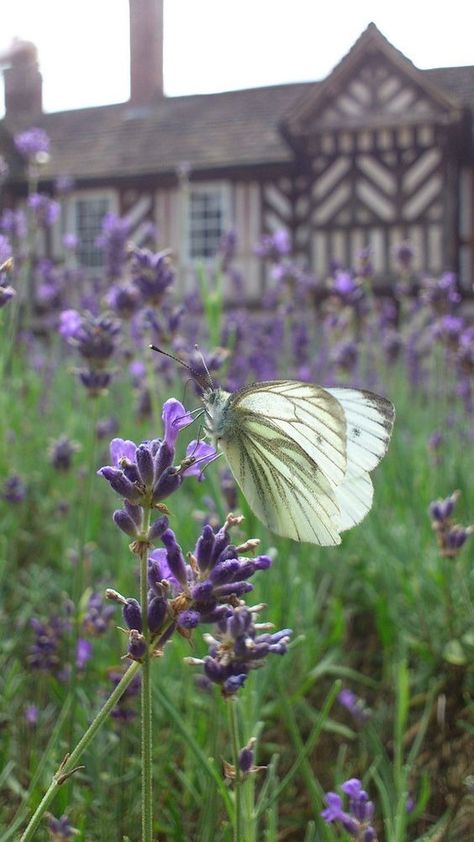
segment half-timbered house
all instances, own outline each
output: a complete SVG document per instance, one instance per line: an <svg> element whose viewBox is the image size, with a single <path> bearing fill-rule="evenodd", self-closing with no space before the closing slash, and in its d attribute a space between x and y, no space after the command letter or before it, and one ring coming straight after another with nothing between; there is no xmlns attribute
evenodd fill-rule
<svg viewBox="0 0 474 842"><path fill-rule="evenodd" d="M181 263L213 256L223 232L234 227L239 234L238 259L251 296L258 294L261 271L252 250L260 235L285 227L291 234L296 254L321 278L333 259L352 266L362 248L371 246L376 275L389 280L394 268L394 248L401 240L410 239L415 249L417 268L435 273L448 269L459 272L463 285L471 285L474 265L474 163L472 129L474 110L474 66L421 70L387 41L372 22L325 80L211 94L171 97L163 95L162 50L162 0L130 0L131 96L126 103L48 114L41 109L41 80L34 48L29 44L4 66L6 114L0 126L0 146L11 167L5 193L11 202L24 186L22 163L13 150L12 134L30 124L44 127L51 139L51 155L41 174L43 189L52 190L56 179L70 175L76 185L65 202L65 228L79 236L78 260L86 267L96 267L101 258L95 242L104 212L113 211L128 218L132 239L140 245L151 223L158 227L160 243L172 248ZM52 237L53 253L59 234Z"/></svg>

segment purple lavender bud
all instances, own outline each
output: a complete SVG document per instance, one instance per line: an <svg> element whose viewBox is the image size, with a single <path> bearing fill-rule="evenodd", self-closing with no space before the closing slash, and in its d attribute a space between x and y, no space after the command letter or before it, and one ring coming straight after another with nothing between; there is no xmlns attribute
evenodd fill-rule
<svg viewBox="0 0 474 842"><path fill-rule="evenodd" d="M272 565L272 560L270 556L264 555L259 555L254 561L256 571L257 570L264 570L269 569Z"/></svg>
<svg viewBox="0 0 474 842"><path fill-rule="evenodd" d="M166 549L168 565L173 576L184 586L187 584L187 575L186 566L181 549L177 543L174 533L171 529L166 529L161 538L161 539Z"/></svg>
<svg viewBox="0 0 474 842"><path fill-rule="evenodd" d="M78 669L80 670L84 669L85 666L92 656L92 646L91 642L85 639L79 638L77 642L76 653L76 664Z"/></svg>
<svg viewBox="0 0 474 842"><path fill-rule="evenodd" d="M149 629L152 634L156 632L161 628L167 613L167 601L162 597L158 596L154 596L150 601L148 605L148 611L147 616Z"/></svg>
<svg viewBox="0 0 474 842"><path fill-rule="evenodd" d="M137 629L131 629L129 637L128 652L129 657L134 660L141 661L146 653L146 642L142 634Z"/></svg>
<svg viewBox="0 0 474 842"><path fill-rule="evenodd" d="M156 477L159 478L165 470L171 467L173 463L175 455L175 449L169 445L166 441L161 441L155 456L155 465Z"/></svg>
<svg viewBox="0 0 474 842"><path fill-rule="evenodd" d="M461 548L464 544L468 537L469 533L467 529L461 526L454 526L447 532L446 537L446 542L449 549L457 550Z"/></svg>
<svg viewBox="0 0 474 842"><path fill-rule="evenodd" d="M142 631L142 617L141 608L137 600L133 598L129 598L123 608L123 616L130 630Z"/></svg>
<svg viewBox="0 0 474 842"><path fill-rule="evenodd" d="M140 506L133 504L130 501L126 500L124 502L124 507L127 513L136 525L137 529L141 529L143 522L143 510Z"/></svg>
<svg viewBox="0 0 474 842"><path fill-rule="evenodd" d="M224 673L223 669L215 659L207 655L204 659L204 671L206 675L210 680L214 682L219 683L224 679Z"/></svg>
<svg viewBox="0 0 474 842"><path fill-rule="evenodd" d="M114 491L131 502L134 503L138 502L142 496L140 492L132 482L124 476L123 471L109 466L106 466L98 470L96 474L103 476L110 484Z"/></svg>
<svg viewBox="0 0 474 842"><path fill-rule="evenodd" d="M247 746L242 749L239 754L239 768L243 774L248 774L252 768L253 764L253 758L254 754L251 748Z"/></svg>
<svg viewBox="0 0 474 842"><path fill-rule="evenodd" d="M151 542L162 537L163 533L168 529L169 525L169 520L167 516L163 515L163 516L157 519L151 526L148 533L148 540Z"/></svg>
<svg viewBox="0 0 474 842"><path fill-rule="evenodd" d="M363 837L363 842L374 842L375 839L376 841L376 833L374 828L370 826L369 827L365 829Z"/></svg>
<svg viewBox="0 0 474 842"><path fill-rule="evenodd" d="M219 557L215 563L218 564L227 560L233 559L237 560L238 556L236 545L230 544L223 549L219 556Z"/></svg>
<svg viewBox="0 0 474 842"><path fill-rule="evenodd" d="M207 581L200 583L193 588L192 593L192 597L194 601L199 602L207 602L211 596L213 592L213 583L208 580Z"/></svg>
<svg viewBox="0 0 474 842"><path fill-rule="evenodd" d="M429 509L429 513L432 521L439 522L443 521L443 514L441 506L439 501L430 503Z"/></svg>
<svg viewBox="0 0 474 842"><path fill-rule="evenodd" d="M236 582L220 586L215 588L215 593L221 598L235 595L239 597L246 593L250 593L253 589L253 585L247 582Z"/></svg>
<svg viewBox="0 0 474 842"><path fill-rule="evenodd" d="M226 561L220 561L212 570L209 577L214 586L217 586L235 581L235 574L240 571L241 565L237 559L233 558Z"/></svg>
<svg viewBox="0 0 474 842"><path fill-rule="evenodd" d="M144 444L140 444L136 451L136 461L141 480L145 487L150 488L153 486L154 474L154 464L152 456L148 447Z"/></svg>
<svg viewBox="0 0 474 842"><path fill-rule="evenodd" d="M93 396L98 395L107 389L111 380L111 373L106 371L100 371L83 369L78 372L80 381L84 386Z"/></svg>
<svg viewBox="0 0 474 842"><path fill-rule="evenodd" d="M202 533L197 542L195 550L195 555L201 571L205 571L211 566L215 544L215 536L212 527L207 523L203 528Z"/></svg>
<svg viewBox="0 0 474 842"><path fill-rule="evenodd" d="M170 467L165 470L158 480L153 489L153 493L152 502L155 503L159 502L167 497L178 489L182 483L182 477L175 467Z"/></svg>
<svg viewBox="0 0 474 842"><path fill-rule="evenodd" d="M180 613L177 619L178 626L187 629L192 629L196 627L199 623L201 617L199 612L193 609L189 609Z"/></svg>
<svg viewBox="0 0 474 842"><path fill-rule="evenodd" d="M138 535L136 525L134 521L125 510L121 509L114 511L113 515L113 519L116 525L126 534L132 537L136 537Z"/></svg>
<svg viewBox="0 0 474 842"><path fill-rule="evenodd" d="M237 693L241 688L244 684L247 678L247 675L243 673L243 674L232 676L226 679L223 685L223 691L225 695L233 695Z"/></svg>
<svg viewBox="0 0 474 842"><path fill-rule="evenodd" d="M216 533L215 538L215 542L214 549L212 557L212 564L215 564L218 560L223 550L227 547L230 542L229 535L225 527L223 527Z"/></svg>
<svg viewBox="0 0 474 842"><path fill-rule="evenodd" d="M236 639L245 634L250 628L252 621L252 616L248 610L244 608L244 609L234 611L228 623L228 632Z"/></svg>

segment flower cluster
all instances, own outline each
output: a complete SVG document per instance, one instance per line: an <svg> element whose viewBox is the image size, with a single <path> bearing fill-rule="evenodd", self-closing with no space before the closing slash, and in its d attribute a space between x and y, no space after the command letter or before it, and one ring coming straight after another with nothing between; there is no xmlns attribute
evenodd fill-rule
<svg viewBox="0 0 474 842"><path fill-rule="evenodd" d="M118 279L121 275L126 258L127 252L127 243L130 226L129 222L113 213L108 213L104 218L102 224L102 230L96 242L97 246L103 250L105 259L106 273L109 280Z"/></svg>
<svg viewBox="0 0 474 842"><path fill-rule="evenodd" d="M80 835L80 831L72 826L67 815L65 814L58 819L51 814L47 814L47 826L49 833L51 842L70 842L75 836Z"/></svg>
<svg viewBox="0 0 474 842"><path fill-rule="evenodd" d="M447 498L434 501L429 505L429 512L431 519L433 528L436 532L438 546L443 557L451 558L456 557L468 538L474 531L474 526L465 527L455 523L452 517L457 501L460 495L460 491L455 491Z"/></svg>
<svg viewBox="0 0 474 842"><path fill-rule="evenodd" d="M48 452L50 464L59 472L66 472L71 468L73 456L81 447L78 443L71 440L65 435L61 435L58 439L51 442Z"/></svg>
<svg viewBox="0 0 474 842"><path fill-rule="evenodd" d="M363 725L370 717L371 713L364 700L347 688L343 688L339 693L337 697L339 702L353 717L356 722Z"/></svg>
<svg viewBox="0 0 474 842"><path fill-rule="evenodd" d="M132 281L139 291L144 303L155 305L160 305L166 292L173 282L175 276L170 262L169 251L165 251L154 253L147 249L134 248L131 254L130 266Z"/></svg>
<svg viewBox="0 0 474 842"><path fill-rule="evenodd" d="M112 376L108 366L117 348L117 339L120 332L120 325L117 321L106 314L95 316L89 312L81 314L76 310L71 309L61 312L59 331L64 338L68 340L70 344L76 347L87 366L78 370L79 378L91 396L95 396L107 389Z"/></svg>
<svg viewBox="0 0 474 842"><path fill-rule="evenodd" d="M38 193L32 193L28 198L27 204L33 213L37 227L49 228L57 221L60 211L60 207L58 203L46 195Z"/></svg>
<svg viewBox="0 0 474 842"><path fill-rule="evenodd" d="M16 135L14 139L15 145L18 151L30 162L39 163L45 162L49 153L50 145L50 139L46 132L41 128L33 127Z"/></svg>
<svg viewBox="0 0 474 842"><path fill-rule="evenodd" d="M367 792L362 789L361 781L356 778L352 778L343 783L340 788L348 797L348 810L344 811L342 798L337 793L331 792L326 793L325 798L327 806L321 813L322 818L329 824L334 823L341 826L352 837L360 842L376 842L377 835L372 823L374 809L373 804L368 798Z"/></svg>
<svg viewBox="0 0 474 842"><path fill-rule="evenodd" d="M218 684L224 697L234 696L244 684L250 671L262 667L267 656L271 654L286 655L290 637L292 633L290 629L285 629L272 633L273 624L256 622L256 615L261 606L250 608L241 603L235 606L227 606L222 618L218 621L215 635L204 635L209 647L209 653L204 659L188 658L187 662L193 664L203 664L204 674L210 682Z"/></svg>
<svg viewBox="0 0 474 842"><path fill-rule="evenodd" d="M203 466L215 458L215 450L210 445L195 440L189 443L185 456L179 465L175 466L176 445L179 431L190 424L193 419L180 402L171 398L164 404L162 416L164 427L164 438L143 442L137 446L131 441L117 438L112 440L110 447L113 465L101 468L98 472L125 501L124 509L114 512L114 521L126 534L137 538L142 535L143 519L143 508L160 508L160 503L180 487L185 477L194 476L201 479ZM160 521L152 526L146 540L152 541L163 533L162 525Z"/></svg>

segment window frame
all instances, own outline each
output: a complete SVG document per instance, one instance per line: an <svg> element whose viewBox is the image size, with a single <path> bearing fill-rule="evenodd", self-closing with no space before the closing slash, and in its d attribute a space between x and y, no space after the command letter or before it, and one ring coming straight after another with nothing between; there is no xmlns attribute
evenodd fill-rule
<svg viewBox="0 0 474 842"><path fill-rule="evenodd" d="M231 225L231 194L229 182L221 180L201 182L190 182L188 188L186 215L186 236L185 249L186 261L191 264L197 261L207 263L213 260L218 249L222 237L229 229ZM192 212L193 196L204 196L212 193L217 196L219 201L220 223L220 230L215 249L208 255L197 254L193 253L193 235L197 231L193 224L193 216ZM202 224L200 232L205 232L205 216L197 217ZM204 233L203 242L205 237Z"/></svg>
<svg viewBox="0 0 474 842"><path fill-rule="evenodd" d="M84 201L97 201L104 200L109 204L105 214L112 213L118 213L119 205L117 192L111 188L89 188L84 190L74 190L67 198L67 202L64 228L61 234L72 233L78 238L78 245L76 253L77 261L77 265L87 272L93 272L101 269L104 265L104 261L95 265L91 265L82 262L81 257L80 239L78 230L79 212L79 202ZM101 233L99 228L97 236Z"/></svg>

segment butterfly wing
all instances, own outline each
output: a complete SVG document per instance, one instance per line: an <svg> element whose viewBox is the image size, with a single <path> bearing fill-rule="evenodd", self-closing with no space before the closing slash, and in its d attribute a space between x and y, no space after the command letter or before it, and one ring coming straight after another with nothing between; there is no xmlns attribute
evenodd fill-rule
<svg viewBox="0 0 474 842"><path fill-rule="evenodd" d="M335 491L337 485L343 482L346 470L346 423L343 410L338 400L324 390L314 385L289 381L272 381L245 388L236 393L231 400L225 432L220 443L235 478L256 515L275 533L298 540L327 546L340 543L339 526L340 513Z"/></svg>
<svg viewBox="0 0 474 842"><path fill-rule="evenodd" d="M373 486L368 472L374 469L386 452L392 432L396 412L390 401L366 390L357 390L346 388L329 388L325 390L338 400L343 409L346 421L347 466L344 480L336 489L336 500L340 510L339 529L343 531L359 524L370 510L373 497Z"/></svg>

